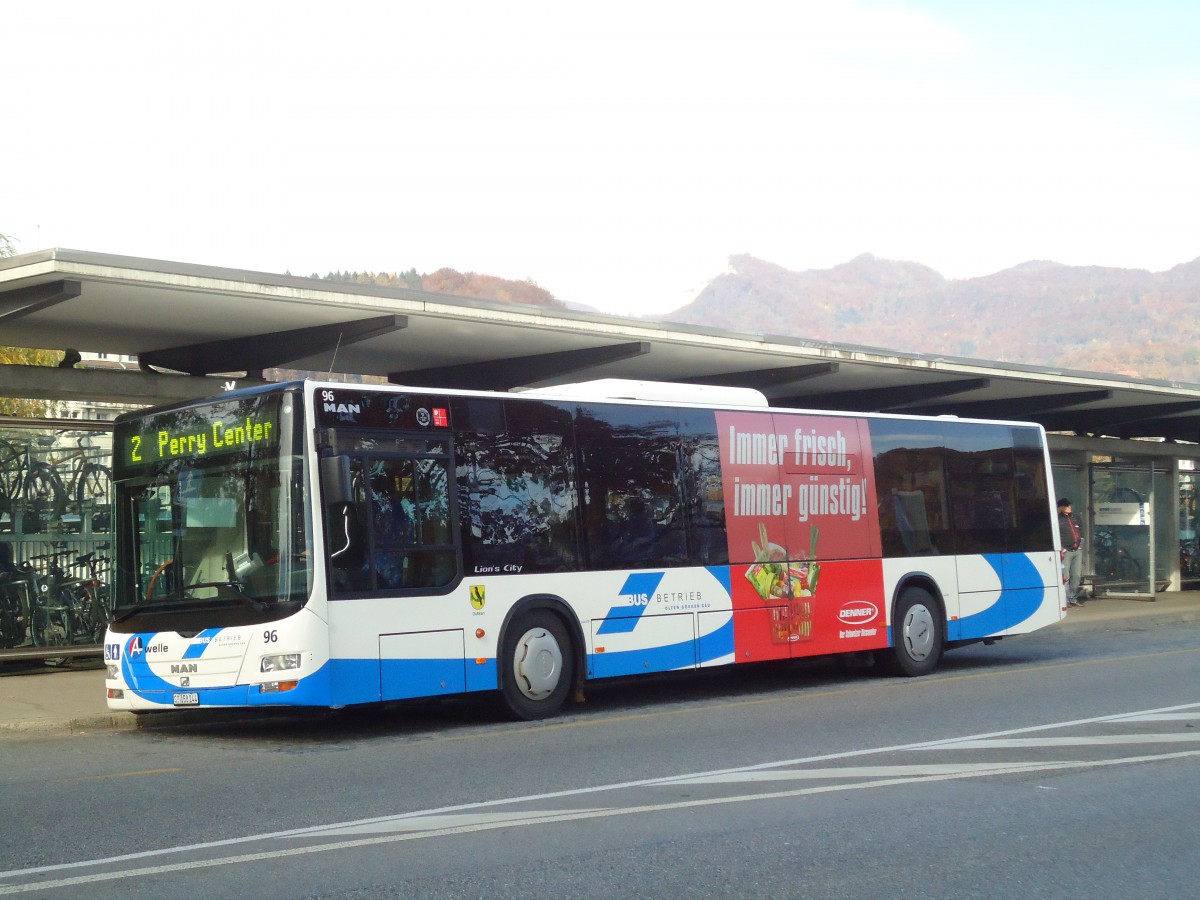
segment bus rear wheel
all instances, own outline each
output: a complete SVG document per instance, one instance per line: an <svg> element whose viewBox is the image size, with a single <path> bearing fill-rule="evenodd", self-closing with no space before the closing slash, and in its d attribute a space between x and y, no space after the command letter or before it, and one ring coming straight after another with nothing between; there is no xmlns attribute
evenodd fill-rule
<svg viewBox="0 0 1200 900"><path fill-rule="evenodd" d="M557 714L565 703L574 673L574 653L564 625L558 617L548 611L535 611L513 622L506 634L502 651L501 696L506 708L514 717L525 720L546 718Z"/></svg>
<svg viewBox="0 0 1200 900"><path fill-rule="evenodd" d="M944 626L939 606L928 592L919 587L910 587L903 591L896 603L893 620L893 646L886 660L885 668L892 674L913 677L929 674L938 666L944 647Z"/></svg>

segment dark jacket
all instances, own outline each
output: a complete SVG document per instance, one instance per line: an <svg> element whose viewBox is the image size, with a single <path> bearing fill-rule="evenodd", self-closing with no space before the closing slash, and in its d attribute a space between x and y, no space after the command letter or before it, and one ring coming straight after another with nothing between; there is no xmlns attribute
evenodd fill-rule
<svg viewBox="0 0 1200 900"><path fill-rule="evenodd" d="M1060 511L1058 517L1061 544L1063 550L1073 551L1079 549L1081 536L1078 525L1074 520L1072 516Z"/></svg>

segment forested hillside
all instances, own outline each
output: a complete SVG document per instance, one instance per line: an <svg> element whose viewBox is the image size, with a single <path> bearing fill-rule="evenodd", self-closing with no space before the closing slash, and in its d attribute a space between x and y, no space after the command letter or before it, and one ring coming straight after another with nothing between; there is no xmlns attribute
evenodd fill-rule
<svg viewBox="0 0 1200 900"><path fill-rule="evenodd" d="M461 273L451 268L442 268L430 274L418 274L414 268L402 273L379 273L337 272L323 276L325 280L390 287L407 288L474 298L504 301L518 304L556 308L565 308L550 292L529 281L512 280L474 273Z"/></svg>
<svg viewBox="0 0 1200 900"><path fill-rule="evenodd" d="M867 254L830 269L797 272L748 256L733 257L728 271L714 279L692 302L661 320L905 351L1070 368L1200 383L1200 258L1164 272L1098 267L1073 267L1050 262L1031 262L984 277L952 281L918 263L883 260Z"/></svg>
<svg viewBox="0 0 1200 900"><path fill-rule="evenodd" d="M1200 383L1200 258L1163 272L1103 267L1075 267L1038 260L980 278L950 280L919 263L885 260L866 254L830 269L795 271L746 255L732 257L727 272L718 276L689 304L659 320L887 349ZM549 292L535 284L443 268L433 273L329 273L328 280L406 288L552 308L566 307Z"/></svg>

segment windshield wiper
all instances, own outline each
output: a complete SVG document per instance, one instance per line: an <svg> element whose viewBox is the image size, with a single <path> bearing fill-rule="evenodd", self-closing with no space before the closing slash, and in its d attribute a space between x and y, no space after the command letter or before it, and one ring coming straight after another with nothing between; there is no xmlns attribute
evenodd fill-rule
<svg viewBox="0 0 1200 900"><path fill-rule="evenodd" d="M113 616L112 623L121 622L137 614L148 613L152 614L172 611L182 603L188 602L186 598L176 597L172 599L154 602L137 604L127 607Z"/></svg>
<svg viewBox="0 0 1200 900"><path fill-rule="evenodd" d="M193 589L210 587L221 588L232 588L232 596L238 600L260 611L265 611L269 609L269 604L248 594L238 581L225 581L200 582L184 585L184 592ZM219 595L218 599L225 599Z"/></svg>

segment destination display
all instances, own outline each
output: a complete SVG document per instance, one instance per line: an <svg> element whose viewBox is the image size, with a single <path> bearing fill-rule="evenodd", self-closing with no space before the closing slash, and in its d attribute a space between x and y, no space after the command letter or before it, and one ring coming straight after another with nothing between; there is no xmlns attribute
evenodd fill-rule
<svg viewBox="0 0 1200 900"><path fill-rule="evenodd" d="M115 430L114 462L119 473L129 474L144 468L172 461L199 461L211 457L277 447L280 439L278 398L256 398L247 400L183 409L143 418L134 423L119 423Z"/></svg>

